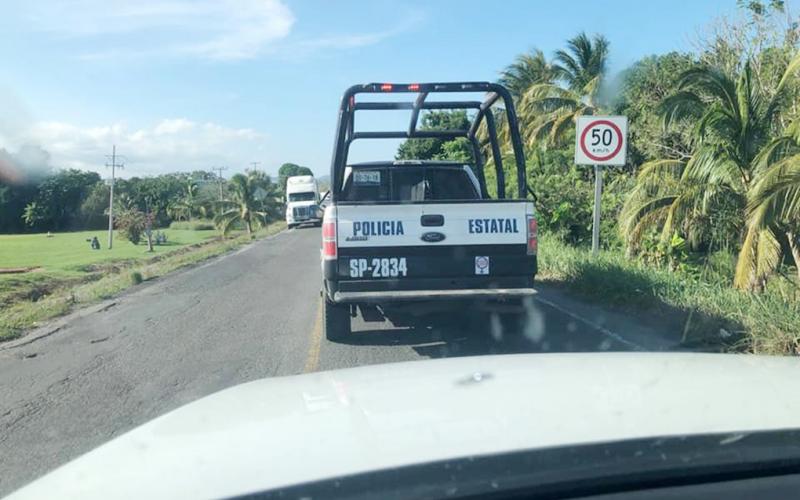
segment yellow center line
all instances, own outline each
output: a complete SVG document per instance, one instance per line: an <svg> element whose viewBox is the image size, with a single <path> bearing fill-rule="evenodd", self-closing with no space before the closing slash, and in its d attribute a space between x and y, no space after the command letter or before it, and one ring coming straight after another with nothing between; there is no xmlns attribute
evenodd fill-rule
<svg viewBox="0 0 800 500"><path fill-rule="evenodd" d="M315 319L315 323L312 332L311 339L311 343L304 367L304 372L309 373L317 370L319 364L319 360L322 338L322 298L318 302L317 313Z"/></svg>

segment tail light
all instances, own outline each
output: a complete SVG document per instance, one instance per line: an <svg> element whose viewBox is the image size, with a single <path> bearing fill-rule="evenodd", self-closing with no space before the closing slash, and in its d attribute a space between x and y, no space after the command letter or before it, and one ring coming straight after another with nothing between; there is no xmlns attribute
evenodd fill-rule
<svg viewBox="0 0 800 500"><path fill-rule="evenodd" d="M527 221L527 255L536 255L538 248L538 238L537 240L538 232L538 224L535 216L528 216Z"/></svg>
<svg viewBox="0 0 800 500"><path fill-rule="evenodd" d="M323 220L322 229L322 253L323 259L332 260L337 258L336 227L336 219L333 218Z"/></svg>

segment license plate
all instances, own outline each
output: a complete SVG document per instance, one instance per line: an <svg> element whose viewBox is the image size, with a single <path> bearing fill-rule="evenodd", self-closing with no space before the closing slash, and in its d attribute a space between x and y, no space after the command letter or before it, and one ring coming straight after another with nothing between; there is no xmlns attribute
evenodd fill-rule
<svg viewBox="0 0 800 500"><path fill-rule="evenodd" d="M390 257L386 258L364 258L350 259L349 266L350 278L357 278L370 277L375 278L384 278L403 277L407 276L407 265L406 258L402 257Z"/></svg>

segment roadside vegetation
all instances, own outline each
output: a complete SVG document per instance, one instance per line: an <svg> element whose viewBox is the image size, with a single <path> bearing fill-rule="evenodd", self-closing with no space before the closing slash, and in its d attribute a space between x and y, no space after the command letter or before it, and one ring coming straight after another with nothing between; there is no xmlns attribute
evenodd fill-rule
<svg viewBox="0 0 800 500"><path fill-rule="evenodd" d="M602 34L577 33L551 56L535 49L520 55L501 72L498 80L509 88L514 97L526 150L529 186L536 192L541 239L539 256L541 277L597 301L638 311L658 322L669 318L681 331L686 343L708 343L724 349L747 352L800 354L800 83L800 28L782 0L740 2L737 17L716 19L693 41L694 50L646 56L618 75L608 75L607 66L614 49ZM604 250L596 260L590 255L593 170L573 165L576 116L622 114L629 118L628 165L606 168L602 207L601 239ZM464 141L408 140L398 150L398 159L422 152L422 158L465 160L472 156ZM422 128L440 128L469 119L461 113L431 112L422 118ZM517 191L510 145L503 152L507 194ZM484 129L487 186L494 195L496 178L492 152ZM499 135L508 144L503 111L496 112Z"/></svg>
<svg viewBox="0 0 800 500"><path fill-rule="evenodd" d="M142 178L121 179L117 181L114 199L114 245L109 250L107 233L109 189L96 173L73 170L62 170L0 184L0 231L14 234L0 234L0 341L18 337L39 322L66 313L75 307L109 297L124 289L183 266L195 263L238 247L252 239L273 233L282 228L282 188L263 172L253 169L224 180L208 172L179 173ZM285 164L278 174L284 176L309 170L293 164Z"/></svg>
<svg viewBox="0 0 800 500"><path fill-rule="evenodd" d="M41 322L67 313L79 307L110 298L129 287L160 276L180 268L195 264L238 248L254 240L274 234L286 227L282 221L268 223L251 235L240 229L227 238L222 238L217 231L197 231L165 230L177 243L153 253L143 252L143 248L130 245L138 253L122 252L128 258L107 258L88 263L83 255L65 253L62 258L49 257L38 260L35 255L25 260L14 252L18 262L24 264L38 262L41 270L24 273L0 274L0 341L10 340L18 337ZM1 260L7 251L3 243L14 238L22 239L30 250L44 235L0 236ZM81 249L87 245L82 239L83 233L59 233L54 238L72 239L81 243ZM15 249L22 249L23 245L16 242ZM102 254L101 249L94 254Z"/></svg>
<svg viewBox="0 0 800 500"><path fill-rule="evenodd" d="M663 266L655 266L638 259L630 260L620 248L609 248L600 252L599 257L593 257L589 249L568 244L552 234L544 233L539 240L540 270L539 280L561 287L591 301L610 305L640 317L643 321L666 326L681 334L682 343L687 346L736 352L744 351L762 354L800 353L800 291L791 280L771 280L761 293L746 293L731 287L736 262L732 254L724 252L713 253L702 263L673 269Z"/></svg>

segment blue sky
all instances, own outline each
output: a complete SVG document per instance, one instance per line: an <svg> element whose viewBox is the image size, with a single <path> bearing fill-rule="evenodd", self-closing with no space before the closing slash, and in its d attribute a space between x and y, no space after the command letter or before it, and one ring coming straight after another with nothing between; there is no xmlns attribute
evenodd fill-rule
<svg viewBox="0 0 800 500"><path fill-rule="evenodd" d="M184 0L122 2L115 0L31 0L0 8L0 146L13 154L39 148L48 152L53 167L73 167L103 171L104 156L115 142L127 161L126 175L143 175L224 165L237 172L253 161L272 174L283 161L307 165L320 175L328 171L338 101L343 90L351 84L372 81L404 81L493 80L516 55L536 46L550 55L578 31L603 33L611 42L610 69L613 74L645 55L692 48L692 42L716 16L736 14L736 0L462 1ZM366 153L391 155L389 144Z"/></svg>

